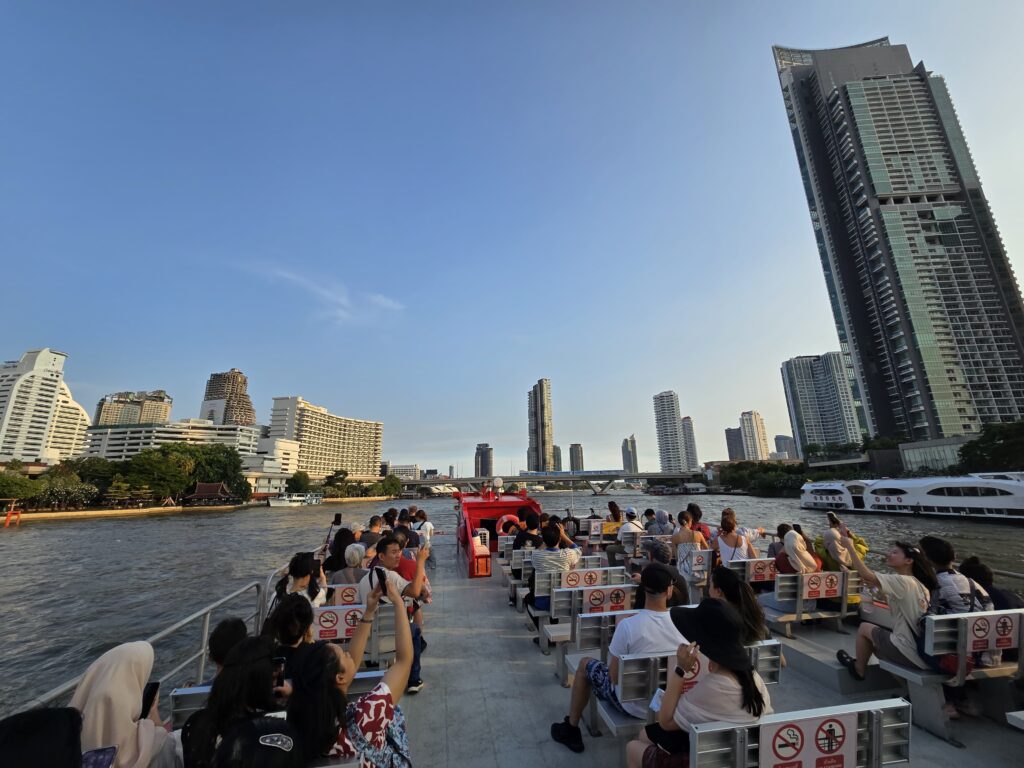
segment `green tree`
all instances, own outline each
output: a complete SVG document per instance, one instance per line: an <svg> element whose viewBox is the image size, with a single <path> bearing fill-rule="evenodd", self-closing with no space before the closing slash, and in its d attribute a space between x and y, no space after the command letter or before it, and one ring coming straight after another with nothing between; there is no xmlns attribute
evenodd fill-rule
<svg viewBox="0 0 1024 768"><path fill-rule="evenodd" d="M381 484L383 493L381 495L392 497L396 497L400 495L402 488L401 480L397 477L393 475L388 475Z"/></svg>
<svg viewBox="0 0 1024 768"><path fill-rule="evenodd" d="M93 485L81 482L77 476L71 472L64 471L54 473L48 472L39 480L40 488L36 500L39 505L50 508L61 509L82 507L93 502L98 494L97 488Z"/></svg>
<svg viewBox="0 0 1024 768"><path fill-rule="evenodd" d="M311 482L308 473L301 471L296 471L286 482L286 491L290 493L305 493L309 491L311 486Z"/></svg>
<svg viewBox="0 0 1024 768"><path fill-rule="evenodd" d="M166 451L167 445L157 449L148 449L140 452L129 459L123 479L132 491L143 489L162 498L171 497L177 498L190 486L195 482L191 470L195 465L188 456L176 451ZM132 492L131 498L136 498Z"/></svg>
<svg viewBox="0 0 1024 768"><path fill-rule="evenodd" d="M25 465L21 460L15 459L11 459L4 465L3 471L14 473L21 473L24 469Z"/></svg>
<svg viewBox="0 0 1024 768"><path fill-rule="evenodd" d="M339 469L333 472L322 481L323 487L332 487L341 486L345 484L349 473L347 471Z"/></svg>
<svg viewBox="0 0 1024 768"><path fill-rule="evenodd" d="M10 471L0 473L0 498L12 498L25 501L34 499L39 493L40 485L36 482L19 474Z"/></svg>
<svg viewBox="0 0 1024 768"><path fill-rule="evenodd" d="M981 434L975 439L964 444L959 450L962 470L970 472L989 471L1017 471L1024 470L1024 420L1019 422L983 425Z"/></svg>
<svg viewBox="0 0 1024 768"><path fill-rule="evenodd" d="M118 474L112 480L104 496L105 502L116 507L128 502L131 497L131 486L126 482L122 476Z"/></svg>
<svg viewBox="0 0 1024 768"><path fill-rule="evenodd" d="M114 462L98 457L85 457L66 460L60 464L61 468L66 468L78 476L82 482L90 484L96 487L100 497L104 496L115 475L125 470L125 462Z"/></svg>

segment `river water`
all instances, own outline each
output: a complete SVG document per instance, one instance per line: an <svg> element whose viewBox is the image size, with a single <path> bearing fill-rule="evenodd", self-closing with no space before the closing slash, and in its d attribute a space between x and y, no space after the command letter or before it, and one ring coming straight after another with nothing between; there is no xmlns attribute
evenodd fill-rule
<svg viewBox="0 0 1024 768"><path fill-rule="evenodd" d="M296 551L310 549L322 542L335 511L341 511L345 521L362 521L391 505L374 502L291 509L256 508L232 513L200 512L156 517L24 523L19 530L0 530L0 648L0 716L83 671L97 656L117 643L145 638L254 579L262 581ZM873 551L882 551L894 539L916 540L929 532L952 541L959 557L977 554L993 567L1024 573L1024 530L975 522L849 515L847 523L867 539ZM760 525L773 530L780 522L799 522L807 533L819 534L825 525L823 513L800 510L796 500L738 496L652 497L633 492L613 492L610 497L562 493L541 493L535 497L550 514L562 514L571 504L579 517L587 515L591 505L603 514L609 498L642 509L661 506L675 514L691 499L700 502L708 523L714 525L723 506L734 507L741 525ZM451 498L421 501L439 532L454 533L455 515ZM199 624L184 637L157 645L158 673L176 653L200 646ZM253 612L254 600L226 607L220 616ZM453 556L453 540L442 536L436 549L439 557Z"/></svg>

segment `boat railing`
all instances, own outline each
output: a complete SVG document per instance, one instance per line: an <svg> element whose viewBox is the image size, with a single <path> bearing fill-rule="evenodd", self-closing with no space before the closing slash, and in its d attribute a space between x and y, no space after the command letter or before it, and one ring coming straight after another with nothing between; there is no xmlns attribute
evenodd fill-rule
<svg viewBox="0 0 1024 768"><path fill-rule="evenodd" d="M185 629L200 625L198 648L159 677L162 695L167 695L171 690L165 683L178 681L181 673L191 664L195 664L195 681L203 681L206 668L208 639L210 634L211 618L216 610L251 592L255 593L255 610L242 618L255 631L259 631L266 613L265 585L258 581L253 581L145 639L149 644L154 645L169 638L181 639ZM70 696L84 676L83 673L33 699L20 709L24 710L55 705Z"/></svg>
<svg viewBox="0 0 1024 768"><path fill-rule="evenodd" d="M1011 579L1019 583L1020 586L1024 586L1024 573L1021 573L1007 570L992 568L992 573L999 578ZM884 563L886 555L880 552L869 552L865 559L871 561L876 561L880 564ZM954 567L960 564L955 562ZM1014 591L1020 591L1019 587Z"/></svg>

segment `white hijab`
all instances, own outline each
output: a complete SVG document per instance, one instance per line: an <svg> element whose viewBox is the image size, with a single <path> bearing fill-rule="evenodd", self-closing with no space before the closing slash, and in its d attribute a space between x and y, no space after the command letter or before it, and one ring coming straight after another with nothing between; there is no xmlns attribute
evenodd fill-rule
<svg viewBox="0 0 1024 768"><path fill-rule="evenodd" d="M799 532L791 530L784 536L784 547L790 563L797 573L811 573L819 570L816 562L807 550L805 540Z"/></svg>
<svg viewBox="0 0 1024 768"><path fill-rule="evenodd" d="M167 732L146 717L149 713L141 713L143 691L153 667L154 651L149 643L140 641L120 645L106 652L89 667L75 692L70 704L83 714L82 745L83 751L112 746L118 747L114 768L146 768L162 748L168 736Z"/></svg>

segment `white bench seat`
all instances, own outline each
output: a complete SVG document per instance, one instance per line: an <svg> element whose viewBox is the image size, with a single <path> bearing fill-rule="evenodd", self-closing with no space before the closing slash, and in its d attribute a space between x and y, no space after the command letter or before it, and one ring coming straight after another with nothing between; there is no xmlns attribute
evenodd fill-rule
<svg viewBox="0 0 1024 768"><path fill-rule="evenodd" d="M1019 729L1024 730L1024 710L1020 711L1006 713L1007 724Z"/></svg>

